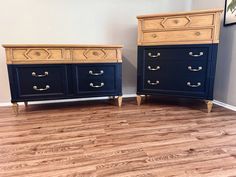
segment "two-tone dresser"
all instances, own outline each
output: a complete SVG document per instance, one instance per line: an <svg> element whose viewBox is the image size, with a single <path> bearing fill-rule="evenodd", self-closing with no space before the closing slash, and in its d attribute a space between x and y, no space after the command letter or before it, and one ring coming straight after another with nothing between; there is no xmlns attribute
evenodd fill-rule
<svg viewBox="0 0 236 177"><path fill-rule="evenodd" d="M60 99L68 99L88 97L100 97L104 96L117 97L119 108L122 103L122 56L121 52L122 46L118 45L2 45L6 50L6 54L9 77L11 93L11 100L15 113L18 114L18 102L24 102L27 107L29 101L55 100Z"/></svg>
<svg viewBox="0 0 236 177"><path fill-rule="evenodd" d="M213 104L213 93L215 74L217 55L217 50L219 41L220 23L220 17L223 10L206 10L202 11L199 11L170 14L159 14L138 16L138 53L137 102L139 106L143 95L164 95L187 98L205 100L207 104L208 112L211 112Z"/></svg>

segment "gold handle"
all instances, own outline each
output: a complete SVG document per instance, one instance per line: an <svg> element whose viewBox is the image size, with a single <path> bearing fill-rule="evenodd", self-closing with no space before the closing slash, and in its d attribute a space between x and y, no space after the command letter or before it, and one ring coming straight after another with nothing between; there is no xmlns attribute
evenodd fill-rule
<svg viewBox="0 0 236 177"><path fill-rule="evenodd" d="M146 82L150 85L158 85L160 82L157 80L156 82L152 82L149 80Z"/></svg>
<svg viewBox="0 0 236 177"><path fill-rule="evenodd" d="M33 86L33 89L37 91L45 91L51 88L50 87L49 85L45 85L47 86L44 88L38 88L37 86Z"/></svg>
<svg viewBox="0 0 236 177"><path fill-rule="evenodd" d="M104 74L104 71L102 70L98 73L96 73L91 70L90 69L89 74L92 75L96 76Z"/></svg>
<svg viewBox="0 0 236 177"><path fill-rule="evenodd" d="M197 72L202 70L204 68L201 66L197 68L199 69L194 69L190 66L188 66L188 68L190 71Z"/></svg>
<svg viewBox="0 0 236 177"><path fill-rule="evenodd" d="M200 57L204 55L204 52L200 52L199 54L194 54L193 52L189 52L189 55L193 57Z"/></svg>
<svg viewBox="0 0 236 177"><path fill-rule="evenodd" d="M156 71L160 69L160 66L155 67L157 68L153 68L150 66L148 66L148 69L151 71Z"/></svg>
<svg viewBox="0 0 236 177"><path fill-rule="evenodd" d="M148 56L152 58L157 58L161 56L161 53L157 53L157 55L153 55L150 51L150 53L148 53Z"/></svg>
<svg viewBox="0 0 236 177"><path fill-rule="evenodd" d="M187 82L187 85L190 87L197 88L195 87L200 87L201 85L200 81L199 83L198 81L197 85L192 85L191 82Z"/></svg>
<svg viewBox="0 0 236 177"><path fill-rule="evenodd" d="M90 87L96 88L100 88L104 86L104 83L102 83L99 85L94 85L94 83L90 83Z"/></svg>
<svg viewBox="0 0 236 177"><path fill-rule="evenodd" d="M49 72L45 71L43 75L39 74L39 75L35 73L37 72L32 72L32 76L35 77L45 77L49 75Z"/></svg>

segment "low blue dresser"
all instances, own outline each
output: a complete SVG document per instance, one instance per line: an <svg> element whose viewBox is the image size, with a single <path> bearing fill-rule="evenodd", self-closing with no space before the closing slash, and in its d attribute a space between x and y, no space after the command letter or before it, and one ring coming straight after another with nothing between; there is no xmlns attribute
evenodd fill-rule
<svg viewBox="0 0 236 177"><path fill-rule="evenodd" d="M3 45L6 50L9 78L13 108L16 114L18 114L18 102L24 102L27 107L29 101L37 101L50 100L67 99L91 97L100 97L104 96L117 97L119 108L122 104L122 57L121 52L122 46L104 45Z"/></svg>
<svg viewBox="0 0 236 177"><path fill-rule="evenodd" d="M137 102L139 106L142 100L142 96L153 95L163 95L184 98L198 99L205 100L207 104L208 112L211 112L213 104L212 102L213 98L214 83L217 57L217 50L219 41L220 19L221 10L207 10L205 11L197 11L184 13L166 14L159 14L138 16L139 27L138 30L138 60L137 83Z"/></svg>

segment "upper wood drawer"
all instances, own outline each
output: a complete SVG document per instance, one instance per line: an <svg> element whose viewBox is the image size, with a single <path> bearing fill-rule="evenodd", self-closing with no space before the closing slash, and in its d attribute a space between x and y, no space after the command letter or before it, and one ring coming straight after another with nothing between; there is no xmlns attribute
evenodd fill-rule
<svg viewBox="0 0 236 177"><path fill-rule="evenodd" d="M19 61L33 62L38 60L43 61L63 60L65 59L69 60L70 58L70 52L71 51L60 48L51 48L53 49L47 48L13 48L8 51L9 52L9 56L8 56L11 60L16 62Z"/></svg>
<svg viewBox="0 0 236 177"><path fill-rule="evenodd" d="M44 46L38 45L40 46L30 45L26 46L16 45L3 45L6 49L7 59L7 64L30 64L53 63L93 63L91 62L97 63L122 62L122 58L121 51L122 47L120 46L115 47L111 46L105 46L101 47L97 46L80 46L82 47L76 46L49 46Z"/></svg>
<svg viewBox="0 0 236 177"><path fill-rule="evenodd" d="M212 14L205 14L207 15L202 15L184 16L174 17L158 18L160 17L155 18L145 19L141 21L142 25L142 30L161 30L177 28L194 27L206 27L213 26L214 24L214 15Z"/></svg>
<svg viewBox="0 0 236 177"><path fill-rule="evenodd" d="M219 41L220 21L220 17L222 10L208 10L206 11L198 11L185 13L169 14L160 14L140 16L137 17L139 26L138 31L138 45L155 45L174 44L172 45L181 44L190 44L213 43L218 43ZM192 35L193 30L200 30L202 35ZM158 34L159 39L155 39L149 34L153 35Z"/></svg>
<svg viewBox="0 0 236 177"><path fill-rule="evenodd" d="M74 48L76 49L72 49L71 52L73 60L78 61L86 62L101 61L115 61L119 59L120 59L120 54L118 50L117 52L117 49L99 48Z"/></svg>

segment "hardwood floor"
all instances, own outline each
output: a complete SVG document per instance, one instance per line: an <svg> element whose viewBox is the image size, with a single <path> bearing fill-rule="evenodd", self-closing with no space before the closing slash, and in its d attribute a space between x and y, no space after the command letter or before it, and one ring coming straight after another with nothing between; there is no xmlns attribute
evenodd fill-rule
<svg viewBox="0 0 236 177"><path fill-rule="evenodd" d="M236 113L214 105L212 113L208 114L205 103L180 100L174 102L152 99L138 107L134 99L124 101L122 108L119 108L110 101L97 101L39 105L20 106L20 114L15 118L11 108L0 108L0 177L96 177L209 177L236 177Z"/></svg>

